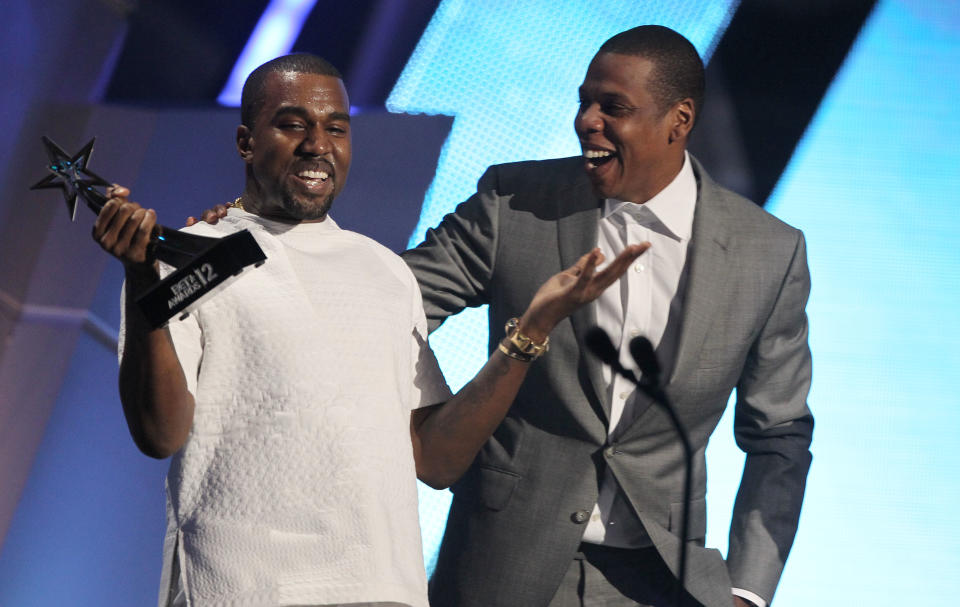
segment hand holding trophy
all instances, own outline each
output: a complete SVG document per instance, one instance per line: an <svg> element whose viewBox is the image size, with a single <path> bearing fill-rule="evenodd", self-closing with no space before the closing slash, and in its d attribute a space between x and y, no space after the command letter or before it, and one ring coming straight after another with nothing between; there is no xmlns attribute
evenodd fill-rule
<svg viewBox="0 0 960 607"><path fill-rule="evenodd" d="M175 268L174 272L152 286L135 300L154 329L160 327L177 314L185 315L204 298L224 286L249 266L259 266L267 258L253 237L246 229L222 238L211 238L181 232L158 224L153 231L147 252L149 260L158 260ZM108 199L97 187L107 187L111 184L87 168L95 140L90 140L80 151L71 156L50 139L42 137L49 159L47 167L51 174L33 185L31 189L57 188L62 190L71 218L75 219L78 198L83 200L90 209L99 215Z"/></svg>

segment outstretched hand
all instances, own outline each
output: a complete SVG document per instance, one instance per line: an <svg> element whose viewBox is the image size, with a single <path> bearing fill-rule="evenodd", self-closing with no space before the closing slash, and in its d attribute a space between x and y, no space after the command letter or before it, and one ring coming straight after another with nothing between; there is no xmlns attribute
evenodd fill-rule
<svg viewBox="0 0 960 607"><path fill-rule="evenodd" d="M651 246L649 242L639 244L629 245L603 270L597 272L597 266L604 261L604 256L598 247L584 255L572 266L551 277L539 288L519 323L523 334L541 343L549 334L553 327L583 305L593 301L607 288L620 278L633 262Z"/></svg>
<svg viewBox="0 0 960 607"><path fill-rule="evenodd" d="M185 226L189 227L201 221L211 224L217 224L220 218L226 217L228 208L230 208L225 204L218 204L210 209L203 210L199 221L195 216L190 216L186 218Z"/></svg>

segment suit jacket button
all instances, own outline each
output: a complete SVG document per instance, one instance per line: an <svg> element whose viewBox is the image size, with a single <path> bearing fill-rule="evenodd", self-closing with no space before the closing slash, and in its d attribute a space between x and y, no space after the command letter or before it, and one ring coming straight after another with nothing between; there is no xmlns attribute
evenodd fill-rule
<svg viewBox="0 0 960 607"><path fill-rule="evenodd" d="M586 510L578 510L571 515L571 520L577 524L581 524L587 521L590 517L590 513Z"/></svg>

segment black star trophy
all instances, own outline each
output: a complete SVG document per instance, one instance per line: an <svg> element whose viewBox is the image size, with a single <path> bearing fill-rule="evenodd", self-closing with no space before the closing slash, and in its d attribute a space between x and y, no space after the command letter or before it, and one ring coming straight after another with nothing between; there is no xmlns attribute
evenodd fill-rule
<svg viewBox="0 0 960 607"><path fill-rule="evenodd" d="M203 299L230 282L248 267L261 265L267 257L247 229L221 238L212 238L185 233L157 224L151 239L149 256L177 269L135 300L154 329L164 326L170 318L178 314L185 316ZM108 198L95 187L111 185L87 168L95 140L91 140L73 156L66 153L55 143L46 137L41 137L50 161L46 168L52 173L34 185L30 189L57 188L62 190L72 220L76 218L77 198L81 199L98 215Z"/></svg>

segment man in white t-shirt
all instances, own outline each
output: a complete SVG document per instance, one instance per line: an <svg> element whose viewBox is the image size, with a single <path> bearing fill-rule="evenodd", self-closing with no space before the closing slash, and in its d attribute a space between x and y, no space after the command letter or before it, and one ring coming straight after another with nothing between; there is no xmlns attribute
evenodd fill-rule
<svg viewBox="0 0 960 607"><path fill-rule="evenodd" d="M544 283L477 377L452 398L427 343L425 319L417 283L401 259L367 238L338 228L327 212L345 183L351 159L349 102L339 72L325 61L312 55L291 55L270 61L251 73L244 88L237 148L246 170L245 190L226 218L215 226L200 224L187 229L213 237L248 228L268 257L265 264L202 305L192 316L153 331L134 302L135 296L157 281L164 271L147 256L156 214L129 200L130 191L115 185L94 227L94 239L125 264L126 286L120 360L120 393L129 429L139 449L155 458L173 457L168 478L168 523L160 605L428 605L417 516L415 476L434 487L446 487L465 471L481 446L504 417L533 360L545 351L550 329L615 281L648 244L630 246L599 273L602 254L596 249Z"/></svg>

